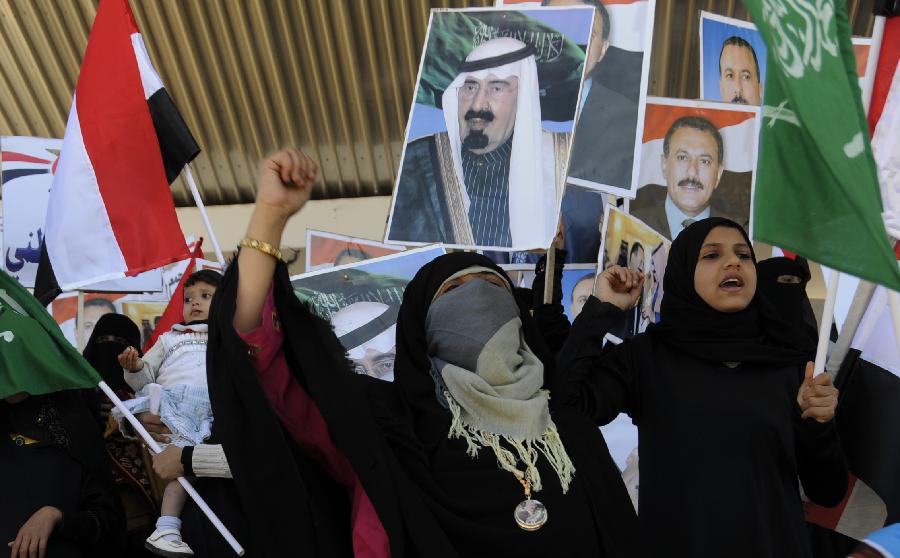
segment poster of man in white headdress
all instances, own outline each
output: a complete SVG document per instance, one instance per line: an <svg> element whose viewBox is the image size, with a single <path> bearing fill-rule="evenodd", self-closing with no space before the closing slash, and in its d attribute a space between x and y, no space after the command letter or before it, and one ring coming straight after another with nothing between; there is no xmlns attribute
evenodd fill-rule
<svg viewBox="0 0 900 558"><path fill-rule="evenodd" d="M291 277L295 294L300 300L309 304L314 312L331 323L340 342L346 350L355 372L388 381L393 381L393 365L395 353L396 322L405 287L423 265L446 252L441 247L424 247L385 256L319 270Z"/></svg>
<svg viewBox="0 0 900 558"><path fill-rule="evenodd" d="M433 10L419 74L415 100L409 122L405 146L386 233L386 242L412 245L439 242L446 245L508 251L548 247L556 231L567 162L569 138L572 131L584 65L584 47L590 35L593 11L582 8L574 18L570 9L496 10Z"/></svg>

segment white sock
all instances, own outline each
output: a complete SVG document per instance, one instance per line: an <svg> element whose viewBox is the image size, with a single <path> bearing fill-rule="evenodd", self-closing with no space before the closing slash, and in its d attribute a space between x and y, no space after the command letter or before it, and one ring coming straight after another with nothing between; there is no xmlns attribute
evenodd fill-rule
<svg viewBox="0 0 900 558"><path fill-rule="evenodd" d="M164 539L169 542L180 542L181 540L180 530L182 525L180 517L163 515L158 518L156 525L156 529L159 530L173 529L180 532L177 534L168 534L163 536Z"/></svg>

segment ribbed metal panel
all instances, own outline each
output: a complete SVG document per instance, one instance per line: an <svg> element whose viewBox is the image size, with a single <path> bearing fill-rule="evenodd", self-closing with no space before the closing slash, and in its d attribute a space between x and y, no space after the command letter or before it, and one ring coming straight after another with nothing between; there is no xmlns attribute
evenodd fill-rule
<svg viewBox="0 0 900 558"><path fill-rule="evenodd" d="M192 165L206 204L246 203L252 201L256 161L266 152L287 145L299 145L314 156L322 168L314 197L327 198L390 194L397 169L421 51L431 7L487 6L490 0L131 0L131 5L153 62L204 151ZM0 135L62 137L78 71L96 10L97 0L0 0ZM180 178L173 188L177 205L194 205L187 187Z"/></svg>
<svg viewBox="0 0 900 558"><path fill-rule="evenodd" d="M322 169L314 197L327 198L390 194L400 158L402 143L430 8L492 5L493 0L130 0L151 56L168 89L204 150L194 164L198 183L208 205L252 202L255 164L264 153L285 145L299 145L313 154ZM62 137L78 71L96 10L97 0L0 0L0 135ZM697 10L702 9L746 19L746 11L738 0L658 0L650 88L650 94L691 98L698 96ZM848 0L855 35L871 35L873 0ZM194 205L187 188L180 179L173 188L177 205Z"/></svg>

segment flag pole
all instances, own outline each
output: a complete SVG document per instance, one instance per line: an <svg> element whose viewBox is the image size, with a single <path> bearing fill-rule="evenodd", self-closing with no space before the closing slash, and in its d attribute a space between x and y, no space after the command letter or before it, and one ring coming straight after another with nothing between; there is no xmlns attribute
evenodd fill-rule
<svg viewBox="0 0 900 558"><path fill-rule="evenodd" d="M543 296L543 303L548 304L552 303L555 284L555 268L556 250L555 245L551 244L550 248L546 251L545 270L545 278Z"/></svg>
<svg viewBox="0 0 900 558"><path fill-rule="evenodd" d="M834 318L834 309L840 276L840 272L836 270L831 270L828 282L825 304L819 331L819 335L814 367L814 377L825 371L825 361L827 354L827 350Z"/></svg>
<svg viewBox="0 0 900 558"><path fill-rule="evenodd" d="M178 481L197 505L232 548L239 556L243 556L245 552L243 548L204 500L184 477L178 477ZM153 439L144 427L124 404L115 393L104 381L100 381L98 385L116 407L124 416L154 454L159 454L162 450L158 443Z"/></svg>
<svg viewBox="0 0 900 558"><path fill-rule="evenodd" d="M213 246L218 263L225 269L225 260L215 235L210 221L195 181L190 164L186 164L184 167L185 176L189 186L196 205L201 215Z"/></svg>
<svg viewBox="0 0 900 558"><path fill-rule="evenodd" d="M870 53L868 58L864 75L864 81L862 90L863 104L864 112L868 115L872 97L877 64L880 54L886 21L886 17L876 15L874 21Z"/></svg>
<svg viewBox="0 0 900 558"><path fill-rule="evenodd" d="M893 290L887 289L888 299L895 339L898 349L900 349L900 294Z"/></svg>
<svg viewBox="0 0 900 558"><path fill-rule="evenodd" d="M77 293L76 320L76 329L75 333L76 337L76 346L79 352L83 350L86 344L84 337L85 330L84 326L85 298L83 290L78 290Z"/></svg>
<svg viewBox="0 0 900 558"><path fill-rule="evenodd" d="M850 308L832 352L827 361L826 369L836 372L840 367L849 350L873 297L876 287L874 283L864 280L860 280Z"/></svg>

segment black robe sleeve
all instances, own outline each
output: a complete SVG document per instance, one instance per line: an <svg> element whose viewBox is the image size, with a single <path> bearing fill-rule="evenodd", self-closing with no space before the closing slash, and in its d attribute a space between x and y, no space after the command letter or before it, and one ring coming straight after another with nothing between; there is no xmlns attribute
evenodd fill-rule
<svg viewBox="0 0 900 558"><path fill-rule="evenodd" d="M573 407L586 414L598 425L608 424L621 412L626 412L636 420L638 412L636 401L637 381L637 366L633 357L633 342L627 341L618 346L603 348L603 339L607 332L623 319L624 312L614 305L590 296L572 327L567 340L557 357L556 366L557 373L556 398L561 404Z"/></svg>
<svg viewBox="0 0 900 558"><path fill-rule="evenodd" d="M105 546L110 543L118 542L123 527L121 513L114 496L105 484L96 480L89 472L83 474L78 511L64 515L62 522L57 528L60 536L71 542L83 547Z"/></svg>
<svg viewBox="0 0 900 558"><path fill-rule="evenodd" d="M805 494L812 502L825 507L833 507L840 503L846 493L848 481L848 472L834 419L824 424L809 418L801 419L799 409L794 424L798 473Z"/></svg>
<svg viewBox="0 0 900 558"><path fill-rule="evenodd" d="M565 250L557 250L556 253L553 292L551 303L544 304L544 288L546 276L546 256L542 256L536 265L535 276L532 287L532 313L537 327L550 351L555 355L559 353L569 334L570 325L562 303L562 277L566 254Z"/></svg>

